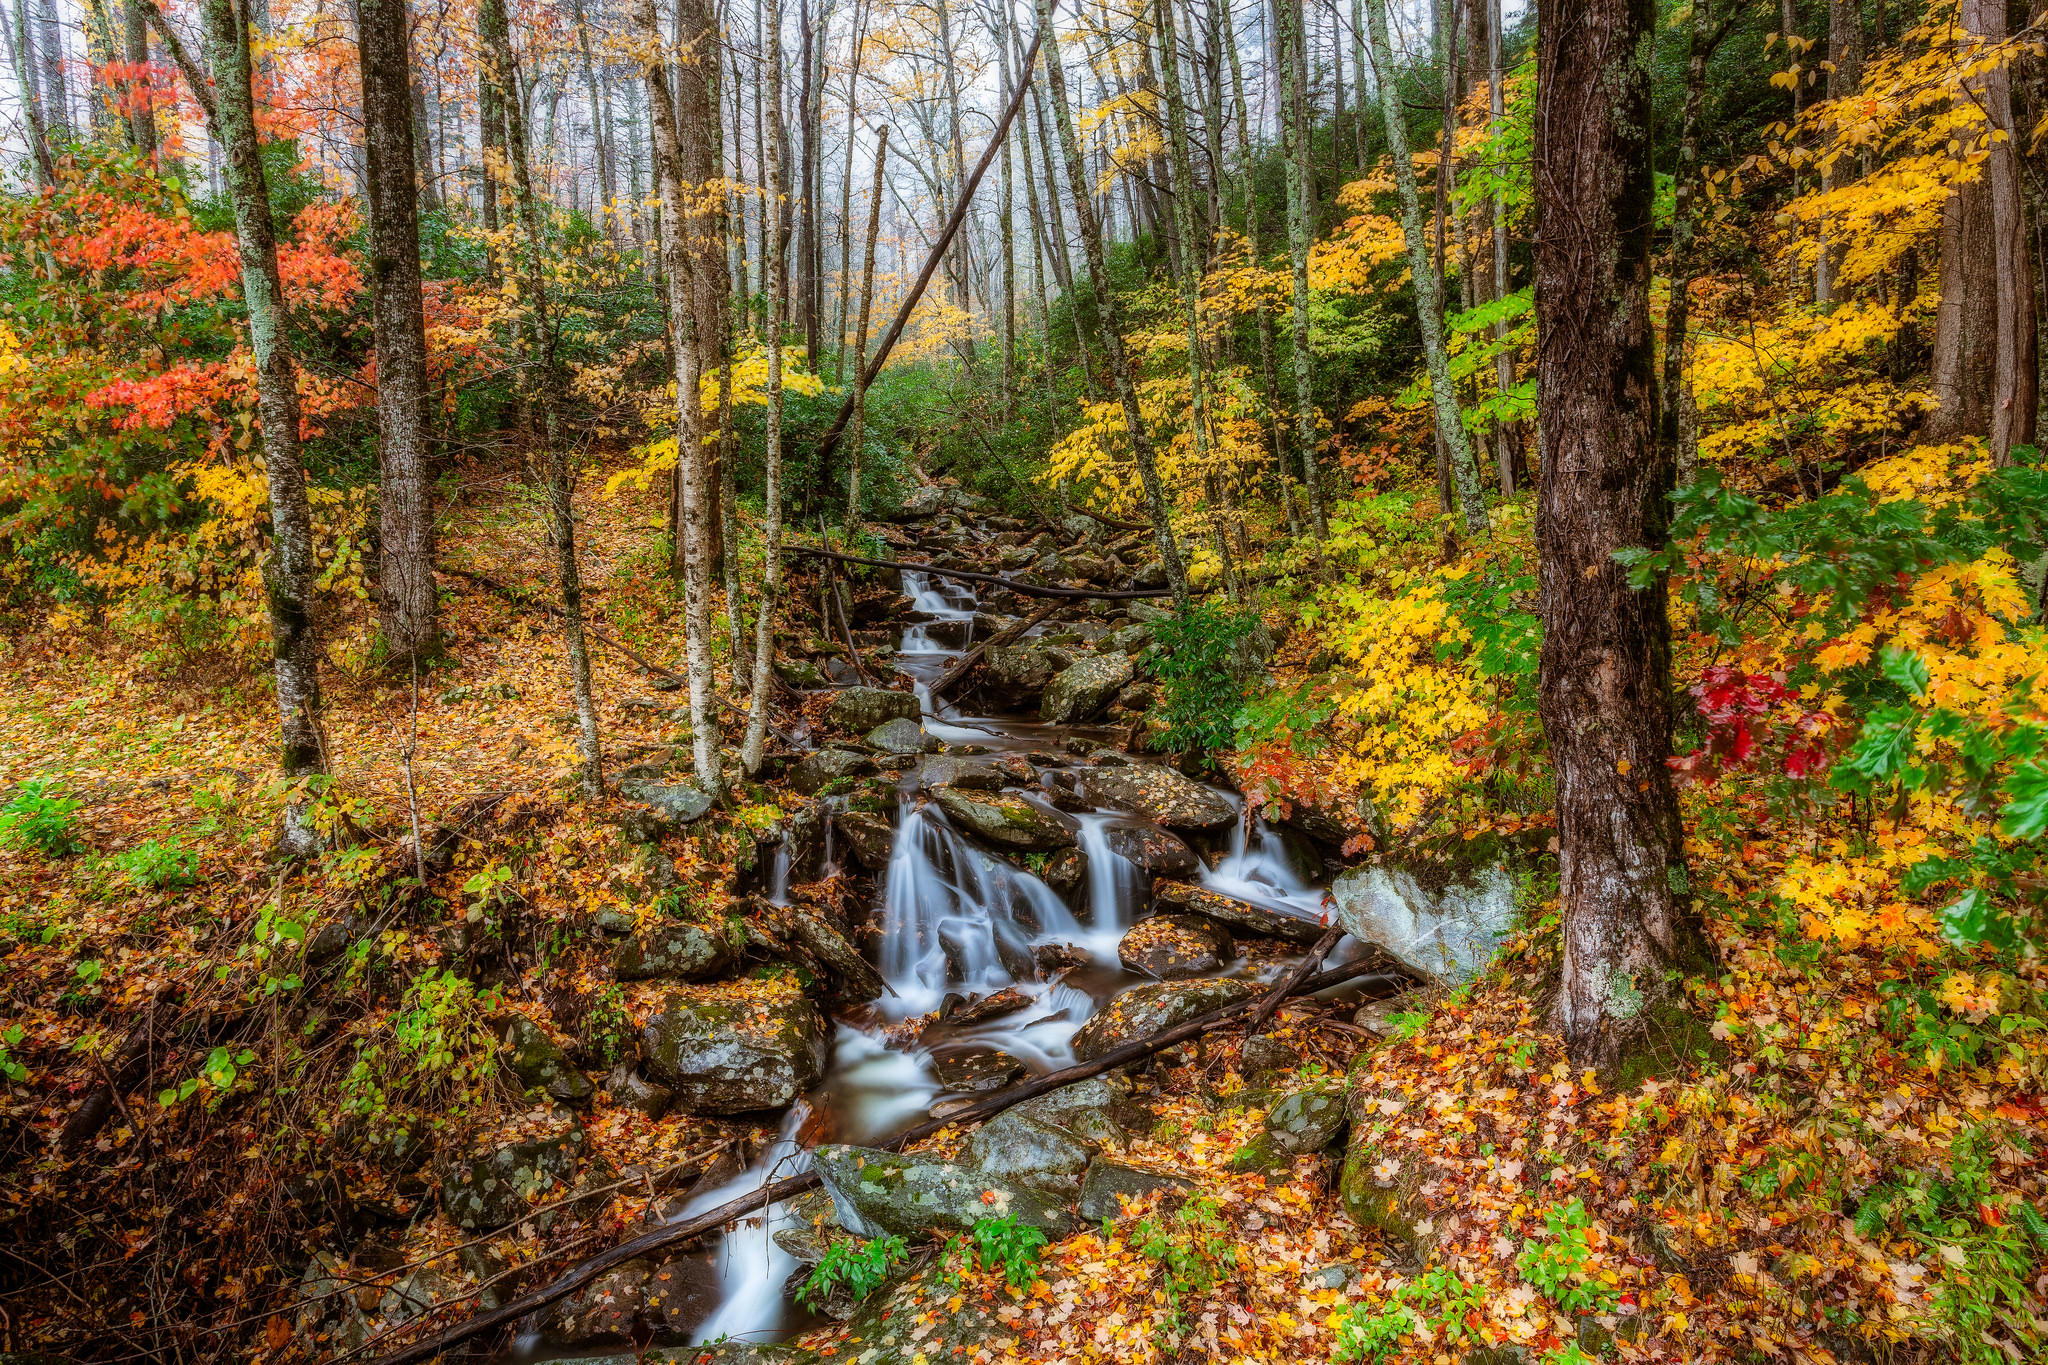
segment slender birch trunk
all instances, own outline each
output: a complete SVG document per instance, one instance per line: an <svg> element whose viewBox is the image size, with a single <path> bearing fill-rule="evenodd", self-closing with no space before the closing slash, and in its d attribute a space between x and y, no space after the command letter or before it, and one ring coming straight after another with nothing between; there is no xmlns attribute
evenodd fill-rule
<svg viewBox="0 0 2048 1365"><path fill-rule="evenodd" d="M864 441L867 360L866 356L872 305L875 258L885 177L884 172L888 142L888 125L883 125L879 132L869 217L866 233L854 352L854 398L849 437L849 490L844 535L850 545L858 526Z"/></svg>
<svg viewBox="0 0 2048 1365"><path fill-rule="evenodd" d="M1292 319L1297 453L1305 483L1312 530L1318 540L1328 539L1328 524L1317 455L1319 430L1313 399L1313 367L1308 312L1307 260L1310 235L1310 129L1301 27L1300 0L1273 0L1281 21L1283 139L1288 203L1287 226L1293 283Z"/></svg>
<svg viewBox="0 0 2048 1365"><path fill-rule="evenodd" d="M783 378L780 317L783 285L780 271L766 267L766 257L780 258L784 244L777 242L772 250L764 237L764 279L768 295L766 410L764 448L764 570L756 621L756 642L748 723L741 751L742 768L750 775L759 771L763 759L773 676L775 619L781 591ZM762 197L770 205L779 194L781 133L780 0L768 0L773 23L763 31L770 96L768 103L774 135L762 143ZM635 0L637 4L648 5L652 0Z"/></svg>

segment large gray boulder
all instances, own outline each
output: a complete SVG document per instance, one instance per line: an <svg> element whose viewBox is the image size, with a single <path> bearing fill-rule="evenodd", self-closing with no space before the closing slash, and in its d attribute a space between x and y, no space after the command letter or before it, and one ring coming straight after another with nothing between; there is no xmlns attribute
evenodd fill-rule
<svg viewBox="0 0 2048 1365"><path fill-rule="evenodd" d="M1083 793L1100 804L1140 813L1175 831L1204 831L1225 828L1238 818L1235 807L1225 796L1190 779L1173 769L1152 762L1126 765L1092 767L1079 776Z"/></svg>
<svg viewBox="0 0 2048 1365"><path fill-rule="evenodd" d="M1121 654L1098 654L1081 657L1054 678L1040 700L1040 717L1047 722L1062 724L1077 723L1089 719L1105 708L1121 689L1133 680L1133 666L1129 657Z"/></svg>
<svg viewBox="0 0 2048 1365"><path fill-rule="evenodd" d="M821 1078L827 1054L827 1026L816 1006L794 988L762 999L730 989L702 988L674 991L641 1030L647 1070L673 1092L675 1110L695 1115L725 1115L782 1107L793 1102Z"/></svg>
<svg viewBox="0 0 2048 1365"><path fill-rule="evenodd" d="M1161 915L1142 920L1125 933L1118 946L1118 958L1127 969L1163 980L1175 980L1214 975L1235 958L1235 946L1229 933L1220 925L1199 916Z"/></svg>
<svg viewBox="0 0 2048 1365"><path fill-rule="evenodd" d="M1117 997L1087 1021L1071 1040L1076 1060L1089 1062L1119 1047L1245 998L1254 990L1250 983L1234 980L1193 980L1140 986Z"/></svg>
<svg viewBox="0 0 2048 1365"><path fill-rule="evenodd" d="M966 790L995 791L1002 789L1007 779L1003 773L989 763L972 758L943 755L926 760L920 768L921 782L927 790L945 786L955 786Z"/></svg>
<svg viewBox="0 0 2048 1365"><path fill-rule="evenodd" d="M1301 944L1312 944L1322 937L1326 927L1318 921L1223 895L1189 883L1161 881L1154 886L1157 907L1182 911L1211 919L1243 933Z"/></svg>
<svg viewBox="0 0 2048 1365"><path fill-rule="evenodd" d="M887 867L892 855L895 831L889 820L878 813L859 811L843 811L833 817L833 823L840 838L850 850L861 866L871 871L881 871Z"/></svg>
<svg viewBox="0 0 2048 1365"><path fill-rule="evenodd" d="M1266 1135L1279 1148L1293 1155L1305 1155L1320 1151L1331 1144L1348 1124L1346 1093L1341 1082L1287 1094L1269 1110L1264 1126Z"/></svg>
<svg viewBox="0 0 2048 1365"><path fill-rule="evenodd" d="M1125 1201L1135 1201L1160 1192L1177 1193L1193 1188L1192 1182L1181 1178L1146 1171L1100 1157L1087 1168L1081 1188L1079 1211L1083 1221L1094 1224L1125 1217Z"/></svg>
<svg viewBox="0 0 2048 1365"><path fill-rule="evenodd" d="M937 751L941 747L940 741L926 733L919 721L898 716L886 721L868 733L864 742L879 753L891 756L902 757Z"/></svg>
<svg viewBox="0 0 2048 1365"><path fill-rule="evenodd" d="M1199 858L1187 844L1167 831L1153 826L1118 825L1107 829L1104 838L1106 846L1114 853L1137 865L1148 876L1186 877L1194 874L1201 866Z"/></svg>
<svg viewBox="0 0 2048 1365"><path fill-rule="evenodd" d="M915 1235L931 1229L967 1233L982 1219L1007 1216L1026 1226L1037 1227L1055 1239L1065 1236L1073 1226L1071 1216L1057 1199L1008 1180L985 1175L966 1166L859 1147L832 1144L817 1147L812 1163L833 1197L841 1224L856 1236Z"/></svg>
<svg viewBox="0 0 2048 1365"><path fill-rule="evenodd" d="M1008 793L969 793L954 787L942 787L933 794L938 804L963 830L1000 848L1027 851L1047 851L1076 844L1075 832L1052 814Z"/></svg>
<svg viewBox="0 0 2048 1365"><path fill-rule="evenodd" d="M465 1147L443 1155L436 1170L443 1213L460 1230L480 1232L504 1228L522 1219L533 1206L551 1201L569 1192L579 1158L585 1147L585 1133L573 1112L560 1107L535 1111Z"/></svg>
<svg viewBox="0 0 2048 1365"><path fill-rule="evenodd" d="M1514 879L1505 867L1493 866L1453 875L1431 868L1427 885L1408 869L1371 864L1343 873L1330 887L1345 928L1355 938L1381 947L1404 965L1431 980L1456 986L1484 972L1513 928L1516 913Z"/></svg>
<svg viewBox="0 0 2048 1365"><path fill-rule="evenodd" d="M618 790L620 796L628 800L647 804L664 820L675 826L681 826L695 821L709 811L714 803L712 797L694 785L657 783L643 780L630 780L619 783Z"/></svg>
<svg viewBox="0 0 2048 1365"><path fill-rule="evenodd" d="M690 922L668 922L621 942L613 953L614 977L623 981L670 979L690 981L712 979L722 974L735 963L743 937L724 924L707 925Z"/></svg>
<svg viewBox="0 0 2048 1365"><path fill-rule="evenodd" d="M992 646L985 651L982 659L980 684L996 703L1007 706L1021 706L1038 698L1061 672L1072 664L1073 657L1070 652L1034 642L1020 644Z"/></svg>
<svg viewBox="0 0 2048 1365"><path fill-rule="evenodd" d="M916 697L910 692L867 687L850 687L838 693L826 709L824 719L827 724L854 734L866 735L890 719L901 718L916 721L920 719L921 709Z"/></svg>
<svg viewBox="0 0 2048 1365"><path fill-rule="evenodd" d="M596 1088L539 1025L520 1013L510 1013L500 1024L500 1063L523 1087L540 1089L555 1100L579 1104L591 1099Z"/></svg>
<svg viewBox="0 0 2048 1365"><path fill-rule="evenodd" d="M1056 1126L1014 1108L996 1116L974 1133L961 1152L961 1161L986 1176L1008 1180L1070 1200L1079 1194L1082 1177L1094 1155L1094 1149Z"/></svg>
<svg viewBox="0 0 2048 1365"><path fill-rule="evenodd" d="M791 788L802 795L814 795L839 779L869 775L877 771L874 761L866 755L850 749L827 747L804 758L791 770L788 781Z"/></svg>

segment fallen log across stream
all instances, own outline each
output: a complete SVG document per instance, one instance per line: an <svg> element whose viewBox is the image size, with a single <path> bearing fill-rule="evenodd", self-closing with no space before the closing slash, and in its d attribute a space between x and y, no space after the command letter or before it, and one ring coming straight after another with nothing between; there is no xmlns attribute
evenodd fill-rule
<svg viewBox="0 0 2048 1365"><path fill-rule="evenodd" d="M912 570L940 577L995 584L1021 595L1076 600L1104 600L1157 599L1171 596L1171 589L1166 588L1113 591L1043 586L1019 582L996 575L957 569L943 569L928 563L869 558L802 546L785 546L783 553L900 570Z"/></svg>
<svg viewBox="0 0 2048 1365"><path fill-rule="evenodd" d="M1375 954L1304 979L1285 978L1275 987L1122 1046L1091 1061L1056 1071L914 1128L881 1145L883 1150L900 1150L946 1129L982 1122L1016 1104L1131 1063L1230 1024L1247 1015L1263 1013L1286 996L1309 994L1363 979L1375 999L1393 995L1413 984L1406 974L1385 969L1385 959ZM530 1313L562 1299L616 1265L685 1243L818 1186L821 1178L813 1171L782 1179L697 1216L668 1225L618 1245L569 1269L551 1283L422 1340L379 1357L371 1365L414 1365L442 1354L452 1347L513 1323Z"/></svg>

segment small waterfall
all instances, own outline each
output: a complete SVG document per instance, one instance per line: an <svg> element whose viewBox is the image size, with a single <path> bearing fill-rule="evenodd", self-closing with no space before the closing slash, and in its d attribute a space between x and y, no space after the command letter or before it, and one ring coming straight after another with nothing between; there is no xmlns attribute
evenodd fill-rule
<svg viewBox="0 0 2048 1365"><path fill-rule="evenodd" d="M1114 958L1116 942L1135 920L1137 909L1149 901L1149 888L1141 868L1108 848L1107 831L1115 825L1129 823L1127 817L1109 813L1076 814L1080 827L1077 833L1078 846L1086 858L1088 882L1087 921L1092 931L1086 944L1097 957Z"/></svg>
<svg viewBox="0 0 2048 1365"><path fill-rule="evenodd" d="M904 595L911 598L914 610L931 615L937 619L907 626L903 633L901 652L907 654L952 653L964 650L971 642L977 600L971 591L923 571L906 569L902 573Z"/></svg>
<svg viewBox="0 0 2048 1365"><path fill-rule="evenodd" d="M693 1343L709 1343L727 1336L744 1336L761 1332L762 1324L778 1322L783 1314L783 1286L799 1263L773 1242L771 1234L786 1212L779 1204L762 1214L740 1220L721 1240L712 1264L722 1295L718 1308L694 1330ZM694 1195L675 1219L679 1221L719 1206L771 1182L808 1169L810 1157L797 1137L811 1110L808 1102L798 1101L785 1116L776 1141L762 1163L729 1182Z"/></svg>
<svg viewBox="0 0 2048 1365"><path fill-rule="evenodd" d="M1271 905L1313 918L1320 918L1323 912L1323 888L1302 879L1288 855L1283 836L1262 817L1255 816L1248 822L1242 819L1233 823L1230 850L1211 868L1205 866L1199 873L1199 883L1210 890L1244 900Z"/></svg>
<svg viewBox="0 0 2048 1365"><path fill-rule="evenodd" d="M913 809L907 798L901 808L895 849L885 875L880 971L897 994L883 1005L895 1017L908 1017L937 1008L948 989L987 992L1034 980L1031 950L1033 942L1076 942L1085 935L1060 898L1040 879L966 842L933 806Z"/></svg>

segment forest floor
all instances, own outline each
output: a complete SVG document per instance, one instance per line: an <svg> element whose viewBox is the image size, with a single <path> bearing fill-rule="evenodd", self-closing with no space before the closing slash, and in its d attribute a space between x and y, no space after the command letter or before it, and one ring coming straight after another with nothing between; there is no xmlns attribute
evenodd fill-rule
<svg viewBox="0 0 2048 1365"><path fill-rule="evenodd" d="M1323 1009L1283 1016L1284 1061L1247 1059L1230 1036L1166 1059L1140 1091L1158 1119L1123 1159L1194 1183L1194 1198L1047 1247L1029 1289L969 1265L895 1289L892 1360L1425 1360L2023 1361L2046 1333L2048 1120L2037 1053L1995 1046L1944 1064L1899 1041L1891 1012L1907 973L1881 949L1825 950L1753 907L1795 861L1828 862L1824 838L1798 845L1759 837L1693 849L1721 969L1691 986L1707 1039L1683 1039L1665 1074L1619 1093L1568 1067L1545 1014L1556 974L1555 903L1542 904L1490 973L1464 990L1426 992L1357 1022ZM16 627L0 665L0 788L56 772L80 799L75 856L0 849L0 1012L10 1063L0 1239L25 1272L0 1277L12 1305L2 1349L41 1344L108 1357L179 1322L188 1341L223 1330L264 1359L329 1355L281 1307L277 1232L304 1210L302 1152L267 1146L298 1100L276 1093L212 1123L139 1090L78 1161L38 1152L96 1081L132 1019L171 992L196 1001L226 981L197 1037L228 1040L225 1077L197 1044L179 1065L212 1109L291 1043L260 1031L287 919L301 941L403 848L415 812L429 826L480 793L520 792L530 817L461 845L433 883L449 899L516 852L533 866L531 919L546 926L616 904L635 867L610 824L624 804L563 802L570 741L561 643L549 617L451 576L442 593L450 661L413 681L338 665L328 676L327 745L348 820L375 837L287 890L263 858L281 796L268 785L275 731L268 694L236 670L147 659L133 641ZM679 654L678 608L659 560L660 501L632 491L587 499L580 546L595 617L663 665ZM546 598L548 552L517 482L474 470L439 528L445 561ZM682 702L612 650L592 655L612 763L671 748L687 729ZM1259 1163L1248 1156L1277 1101L1342 1078L1353 1131L1349 1153ZM589 1135L613 1169L660 1169L720 1143L764 1144L766 1133L610 1113ZM626 1188L595 1214L529 1239L557 1267L639 1227L654 1196ZM2001 991L2048 991L2040 964L1944 987L1959 1020L1988 1018ZM570 959L553 976L509 984L515 1009L576 995L585 1021L606 984ZM871 1361L860 1322L806 1337L804 1359ZM133 853L152 842L193 855L189 875L145 886ZM379 949L393 962L444 960L443 940L402 930ZM984 1311L985 1336L925 1354L966 1304ZM409 1207L402 1182L368 1173L351 1197ZM391 1026L394 998L357 1002L356 1034ZM693 838L676 849L685 880L725 850ZM443 1226L409 1245L411 1257L450 1255L460 1235ZM511 1119L502 1101L477 1100L471 1118ZM365 1269L373 1300L401 1271Z"/></svg>

